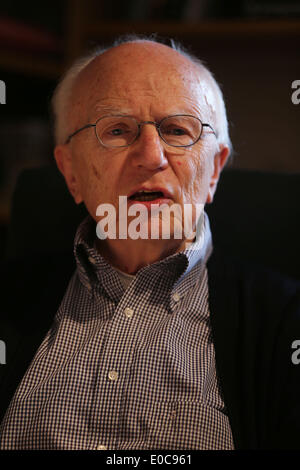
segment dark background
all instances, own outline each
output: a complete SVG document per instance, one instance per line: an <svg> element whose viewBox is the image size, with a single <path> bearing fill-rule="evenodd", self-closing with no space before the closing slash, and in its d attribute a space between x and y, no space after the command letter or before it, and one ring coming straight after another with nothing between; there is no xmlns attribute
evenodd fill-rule
<svg viewBox="0 0 300 470"><path fill-rule="evenodd" d="M160 36L178 39L207 64L222 87L227 107L231 136L235 152L232 167L241 169L262 170L277 172L300 173L299 151L300 147L299 125L300 107L292 103L292 82L300 78L300 2L291 0L287 2L272 0L209 1L193 0L84 0L12 1L0 4L0 79L6 83L6 104L0 107L0 211L1 257L4 249L10 215L11 197L17 176L21 169L54 163L52 155L53 142L49 117L49 102L58 78L70 62L81 53L97 44L105 44L120 34L132 33L149 34L156 33Z"/></svg>

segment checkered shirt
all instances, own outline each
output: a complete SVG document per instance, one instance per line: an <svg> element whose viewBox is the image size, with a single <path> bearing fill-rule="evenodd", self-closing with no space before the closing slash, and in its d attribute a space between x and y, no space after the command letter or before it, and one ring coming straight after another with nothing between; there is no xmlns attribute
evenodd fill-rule
<svg viewBox="0 0 300 470"><path fill-rule="evenodd" d="M200 240L183 252L175 254L139 270L126 290L117 271L95 250L95 224L89 216L80 226L76 235L74 249L77 266L53 323L17 389L1 425L0 449L87 450L105 449L114 450L166 449L171 450L196 449L233 449L232 433L216 375L215 358L210 322L206 262L212 251L212 245L208 217L204 214Z"/></svg>

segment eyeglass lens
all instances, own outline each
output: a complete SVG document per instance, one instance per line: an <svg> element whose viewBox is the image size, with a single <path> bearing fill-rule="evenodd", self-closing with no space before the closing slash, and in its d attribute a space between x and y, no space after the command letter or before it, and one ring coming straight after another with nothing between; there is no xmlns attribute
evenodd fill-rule
<svg viewBox="0 0 300 470"><path fill-rule="evenodd" d="M123 116L109 116L99 119L96 125L96 133L99 140L105 145L109 147L121 147L131 145L136 138L139 132L139 126L137 122L134 118ZM201 135L202 127L201 121L196 118L191 116L178 115L165 118L161 121L159 128L160 134L166 143L172 146L187 146L196 142Z"/></svg>

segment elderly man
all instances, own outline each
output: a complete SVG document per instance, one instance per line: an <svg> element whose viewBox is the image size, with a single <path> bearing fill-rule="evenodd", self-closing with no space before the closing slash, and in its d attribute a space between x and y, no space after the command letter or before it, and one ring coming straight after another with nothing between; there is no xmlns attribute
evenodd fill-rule
<svg viewBox="0 0 300 470"><path fill-rule="evenodd" d="M225 108L220 89L210 72L196 59L179 49L150 40L133 39L119 44L78 61L67 73L56 90L53 101L56 120L56 162L76 203L84 202L90 215L79 227L75 238L74 251L77 267L57 311L52 311L51 323L46 330L41 309L31 327L40 331L39 340L25 361L26 366L16 390L10 387L10 402L1 425L1 449L234 449L296 447L299 441L299 372L291 360L291 343L299 331L299 285L262 270L258 271L224 259L213 250L208 218L201 208L212 201L220 174L230 154L230 146ZM135 226L146 236L133 236L129 229L139 211L143 215ZM185 214L189 215L189 232L185 230ZM104 219L112 207L114 217ZM5 375L2 384L10 381Z"/></svg>

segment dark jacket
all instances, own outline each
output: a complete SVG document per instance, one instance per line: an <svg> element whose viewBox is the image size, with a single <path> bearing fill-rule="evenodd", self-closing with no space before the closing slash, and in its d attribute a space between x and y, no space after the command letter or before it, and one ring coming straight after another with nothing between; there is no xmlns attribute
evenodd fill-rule
<svg viewBox="0 0 300 470"><path fill-rule="evenodd" d="M258 268L224 256L215 251L208 262L209 300L213 338L216 355L216 366L230 422L236 449L300 449L300 365L292 363L292 343L300 338L300 282L285 278L266 269ZM3 312L0 321L0 339L6 343L6 365L0 365L0 419L2 419L16 388L53 320L75 266L72 255L42 257L39 261L25 260L12 261L3 268L1 283Z"/></svg>

